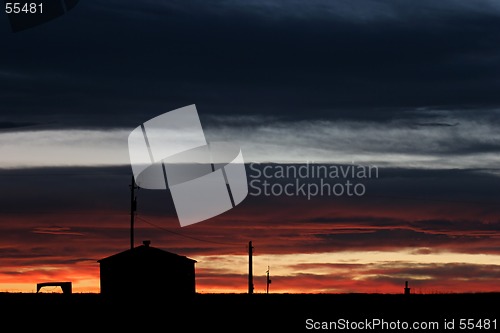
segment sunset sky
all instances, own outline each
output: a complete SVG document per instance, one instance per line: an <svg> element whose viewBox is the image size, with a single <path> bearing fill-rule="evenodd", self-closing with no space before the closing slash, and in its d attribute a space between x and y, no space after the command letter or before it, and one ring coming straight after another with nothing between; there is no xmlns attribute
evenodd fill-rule
<svg viewBox="0 0 500 333"><path fill-rule="evenodd" d="M270 293L402 293L406 280L415 293L500 291L500 2L491 0L396 1L382 0L339 0L175 1L84 0L61 17L27 30L12 32L6 13L0 12L0 221L0 292L35 292L37 282L73 281L73 292L100 292L98 260L129 248L131 170L127 138L132 130L146 121L171 110L195 104L208 141L228 141L239 144L246 166L249 194L239 206L216 217L181 228L169 190L137 190L136 246L149 239L152 246L196 259L196 291L234 293L247 292L248 242L254 245L253 265L255 293L266 293L266 270L271 271ZM279 168L310 170L319 166L377 170L366 177L345 177L281 174ZM362 192L354 195L304 192L336 185L344 189L348 180ZM289 194L276 192L288 184L291 189L304 188ZM276 191L264 194L264 180Z"/></svg>

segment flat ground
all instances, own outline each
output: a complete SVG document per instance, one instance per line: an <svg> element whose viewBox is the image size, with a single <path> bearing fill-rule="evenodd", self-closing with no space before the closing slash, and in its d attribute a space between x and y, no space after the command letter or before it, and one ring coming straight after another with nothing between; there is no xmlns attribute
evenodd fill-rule
<svg viewBox="0 0 500 333"><path fill-rule="evenodd" d="M60 294L2 293L0 299L3 320L17 318L21 314L28 319L19 321L28 328L33 323L38 328L45 327L55 329L77 326L81 329L97 329L101 332L116 332L120 329L162 332L249 332L310 332L316 329L335 331L335 322L339 331L359 331L360 325L364 325L366 331L395 332L404 331L405 321L412 332L445 331L445 321L448 325L447 332L496 332L500 331L500 293L406 295L374 294L197 294L189 298L161 297L126 297L120 300L106 299L99 294ZM426 325L425 329L416 329L415 322L421 327ZM450 322L455 324L451 330Z"/></svg>

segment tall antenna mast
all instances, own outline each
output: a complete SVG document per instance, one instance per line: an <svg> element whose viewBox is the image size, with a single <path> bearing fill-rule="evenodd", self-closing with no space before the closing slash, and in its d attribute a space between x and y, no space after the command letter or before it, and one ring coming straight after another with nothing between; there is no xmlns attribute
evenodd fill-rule
<svg viewBox="0 0 500 333"><path fill-rule="evenodd" d="M130 248L133 249L134 247L134 230L135 214L137 207L137 201L135 193L135 190L139 188L136 184L135 180L133 175L131 179L131 184L129 185L131 192L130 214L130 223L131 221L130 230Z"/></svg>

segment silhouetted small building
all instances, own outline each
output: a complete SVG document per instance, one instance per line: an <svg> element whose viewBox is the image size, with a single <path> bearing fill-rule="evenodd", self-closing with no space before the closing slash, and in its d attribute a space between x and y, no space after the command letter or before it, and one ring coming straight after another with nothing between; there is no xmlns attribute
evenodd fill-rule
<svg viewBox="0 0 500 333"><path fill-rule="evenodd" d="M110 256L99 260L100 268L100 291L102 295L114 297L135 296L180 296L193 295L196 293L195 282L195 266L196 260L150 246L150 241L144 241L142 245Z"/></svg>

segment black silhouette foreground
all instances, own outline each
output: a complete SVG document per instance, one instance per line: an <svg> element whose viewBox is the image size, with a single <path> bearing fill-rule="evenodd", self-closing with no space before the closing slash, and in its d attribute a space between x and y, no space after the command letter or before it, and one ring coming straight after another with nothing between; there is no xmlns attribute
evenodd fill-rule
<svg viewBox="0 0 500 333"><path fill-rule="evenodd" d="M116 332L122 329L126 331L197 332L280 332L340 331L331 328L326 329L322 326L343 322L357 325L369 323L377 323L394 326L400 324L417 322L429 324L436 323L437 328L417 329L408 329L412 332L465 332L497 332L500 316L498 309L500 302L500 293L456 294L291 294L195 294L190 297L171 297L165 296L131 297L126 299L114 300L104 297L100 294L19 294L5 293L0 295L3 319L21 314L35 323L38 329L45 327L52 328L77 327L102 332ZM490 329L459 329L459 322L468 325L487 324ZM378 326L366 331L377 332L397 332L408 331L401 329L388 329ZM455 329L445 329L444 324L449 326L452 321ZM357 332L352 329L339 330ZM47 318L59 319L47 321ZM496 330L492 329L495 321Z"/></svg>

